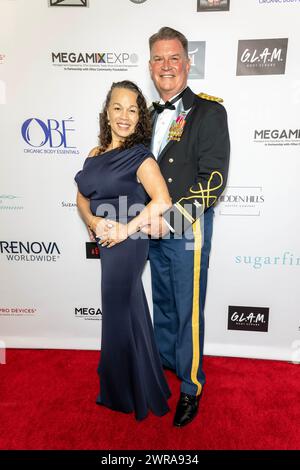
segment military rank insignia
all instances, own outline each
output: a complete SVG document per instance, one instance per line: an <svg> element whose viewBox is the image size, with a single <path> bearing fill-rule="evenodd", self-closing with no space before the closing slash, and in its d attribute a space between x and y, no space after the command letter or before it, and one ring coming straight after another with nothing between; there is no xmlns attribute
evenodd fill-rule
<svg viewBox="0 0 300 470"><path fill-rule="evenodd" d="M168 138L169 141L180 141L183 131L186 122L185 120L186 116L186 112L181 112L177 118L177 119L173 121L169 129L169 133Z"/></svg>

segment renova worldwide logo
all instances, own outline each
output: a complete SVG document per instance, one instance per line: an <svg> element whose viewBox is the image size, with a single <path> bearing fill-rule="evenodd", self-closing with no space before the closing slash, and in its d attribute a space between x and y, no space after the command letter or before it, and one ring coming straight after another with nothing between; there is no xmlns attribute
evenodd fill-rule
<svg viewBox="0 0 300 470"><path fill-rule="evenodd" d="M6 257L7 261L28 262L56 262L60 257L61 253L57 243L52 241L48 242L40 241L25 241L27 242L19 241L6 241L2 240L0 243L0 253Z"/></svg>
<svg viewBox="0 0 300 470"><path fill-rule="evenodd" d="M97 51L98 52L52 52L51 57L52 65L56 67L62 67L66 71L89 71L87 72L96 71L119 71L123 72L138 67L139 58L137 53L129 51L105 51L101 52Z"/></svg>
<svg viewBox="0 0 300 470"><path fill-rule="evenodd" d="M49 119L43 120L37 117L31 117L24 121L21 127L22 138L28 146L24 151L24 153L44 154L79 154L79 152L74 144L74 135L75 131L73 118L59 120L53 119Z"/></svg>

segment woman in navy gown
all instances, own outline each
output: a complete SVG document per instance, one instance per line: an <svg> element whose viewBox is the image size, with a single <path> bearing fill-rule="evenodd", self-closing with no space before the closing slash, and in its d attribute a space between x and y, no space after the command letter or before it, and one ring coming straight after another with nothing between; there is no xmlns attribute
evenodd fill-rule
<svg viewBox="0 0 300 470"><path fill-rule="evenodd" d="M167 188L156 161L144 144L149 141L151 130L150 120L145 100L139 88L129 80L113 84L107 96L103 111L100 115L100 146L92 150L84 163L83 168L75 177L78 187L77 203L80 214L88 227L91 237L95 236L99 246L102 275L101 289L102 299L102 329L101 356L98 369L100 380L100 392L96 402L112 409L128 413L133 412L138 420L145 418L150 410L158 416L164 415L169 409L167 402L170 391L165 379L154 337L151 319L142 283L142 273L147 259L149 239L139 229L148 224L151 217L160 214L172 205Z"/></svg>

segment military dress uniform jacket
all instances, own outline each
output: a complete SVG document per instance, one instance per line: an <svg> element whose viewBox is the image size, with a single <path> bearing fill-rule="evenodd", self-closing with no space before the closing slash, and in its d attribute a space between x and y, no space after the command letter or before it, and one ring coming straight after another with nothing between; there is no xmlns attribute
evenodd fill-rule
<svg viewBox="0 0 300 470"><path fill-rule="evenodd" d="M183 118L185 122L181 136L175 136L179 140L173 140L174 135L170 132L165 146L158 156L157 160L168 187L174 205L163 216L177 233L182 233L189 226L207 209L215 204L225 187L228 173L230 146L226 110L220 103L207 95L203 98L194 94L188 86L183 95L176 112L179 120ZM153 123L153 135L155 131L156 114L153 109L152 115ZM172 124L168 130L172 131Z"/></svg>

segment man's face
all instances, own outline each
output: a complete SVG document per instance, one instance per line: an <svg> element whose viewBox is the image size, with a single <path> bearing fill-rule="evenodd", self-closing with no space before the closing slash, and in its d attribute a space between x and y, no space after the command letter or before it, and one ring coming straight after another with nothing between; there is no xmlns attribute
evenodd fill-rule
<svg viewBox="0 0 300 470"><path fill-rule="evenodd" d="M187 81L190 68L190 60L186 56L185 52L181 43L178 39L172 39L168 40L159 40L154 43L150 52L150 57L149 66L151 77L161 97L165 101L177 94L187 85Z"/></svg>

